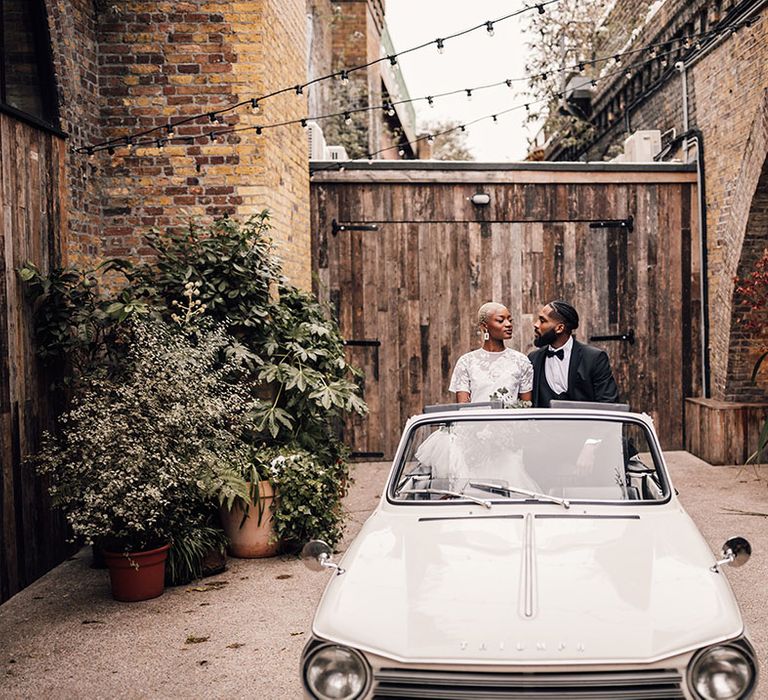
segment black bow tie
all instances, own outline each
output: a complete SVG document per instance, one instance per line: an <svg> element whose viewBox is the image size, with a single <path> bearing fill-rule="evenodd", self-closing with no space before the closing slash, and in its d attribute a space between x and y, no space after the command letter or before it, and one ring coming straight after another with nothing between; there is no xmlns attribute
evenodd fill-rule
<svg viewBox="0 0 768 700"><path fill-rule="evenodd" d="M547 349L546 354L548 358L556 357L560 360L564 360L564 351L561 347L561 349L555 350Z"/></svg>

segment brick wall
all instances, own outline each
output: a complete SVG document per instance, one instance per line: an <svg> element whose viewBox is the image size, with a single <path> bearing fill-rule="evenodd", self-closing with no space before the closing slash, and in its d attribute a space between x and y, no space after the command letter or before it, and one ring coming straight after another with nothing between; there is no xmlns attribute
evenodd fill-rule
<svg viewBox="0 0 768 700"><path fill-rule="evenodd" d="M728 36L687 70L689 127L696 127L703 133L705 148L711 379L712 396L719 399L737 400L765 398L766 390L749 386L749 372L762 339L748 336L733 304L734 276L752 265L768 242L765 225L761 228L762 197L758 182L765 168L768 143L768 10L764 6L758 14L762 21ZM679 56L672 54L665 68L657 59L647 69L628 80L623 77L602 81L593 103L598 135L584 153L571 153L569 157L585 157L595 161L614 156L629 133L642 129L653 129L680 134L684 128L681 73L673 67ZM643 24L651 3L647 0L618 0L606 21L605 44L597 49L600 56L624 49L634 27L643 26L631 47L667 41L674 37L707 30L744 9L758 4L753 0L667 0L647 24Z"/></svg>
<svg viewBox="0 0 768 700"><path fill-rule="evenodd" d="M63 206L68 212L67 230L62 232L62 255L71 264L85 265L102 254L99 176L97 166L81 155L73 154L72 149L101 139L99 111L98 68L98 48L96 36L96 16L92 0L48 0L46 6L52 45L52 55L57 86L61 127L69 136L65 170L66 188L68 200Z"/></svg>
<svg viewBox="0 0 768 700"><path fill-rule="evenodd" d="M49 0L50 25L59 81L64 129L70 132L73 147L163 125L184 117L218 109L287 85L305 82L307 73L305 0L178 0L133 0L119 3ZM177 133L193 142L166 144L161 153L155 146L142 146L133 154L126 148L96 154L90 164L85 156L71 154L67 172L71 187L69 247L73 257L121 255L139 257L150 253L142 244L142 233L152 226L179 226L193 216L203 221L225 215L243 217L267 207L272 212L273 236L287 276L302 288L311 288L306 135L299 125L224 137L212 144L205 135L217 128L204 119L179 128ZM230 128L302 118L308 113L306 95L287 94L264 102L259 115L244 107L223 117Z"/></svg>

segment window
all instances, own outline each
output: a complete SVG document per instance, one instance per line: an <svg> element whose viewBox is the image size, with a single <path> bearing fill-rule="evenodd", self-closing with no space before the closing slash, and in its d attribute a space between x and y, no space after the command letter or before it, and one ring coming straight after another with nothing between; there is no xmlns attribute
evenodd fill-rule
<svg viewBox="0 0 768 700"><path fill-rule="evenodd" d="M36 120L52 126L57 124L56 94L51 61L50 42L45 11L41 0L0 0L0 102L3 106L32 117Z"/></svg>

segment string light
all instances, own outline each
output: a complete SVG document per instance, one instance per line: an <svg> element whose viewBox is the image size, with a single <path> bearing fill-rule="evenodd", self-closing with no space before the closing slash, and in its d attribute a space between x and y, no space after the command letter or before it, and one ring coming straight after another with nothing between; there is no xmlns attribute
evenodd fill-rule
<svg viewBox="0 0 768 700"><path fill-rule="evenodd" d="M171 137L170 139L164 139L163 144L169 140L194 142L192 137L181 137L175 136L177 127L181 124L187 123L200 118L206 116L212 124L223 124L224 128L228 126L221 118L221 114L242 105L250 104L254 109L258 109L259 102L267 97L287 91L287 88L268 95L257 98L251 98L239 104L223 108L213 112L209 112L179 120L174 123L169 122L162 126L129 136L122 136L102 143L76 148L74 152L83 152L92 154L100 150L106 150L120 146L128 145L131 146L131 152L135 153L135 145L143 145L140 140L138 144L134 144L134 139L157 130L161 129ZM507 79L499 83L488 85L477 86L473 88L468 88L438 95L438 97L446 95L455 94L463 91L469 100L473 90L486 88L504 84L511 88L514 81L526 79L532 82L537 78L534 76L529 78ZM650 45L620 53L613 56L614 61L619 65L621 64L621 57L642 52L647 52L652 56L657 56L659 55L655 45ZM722 34L728 30L734 31L741 26L747 26L748 22L742 22L738 24L724 28L722 27L699 35L707 38L717 35ZM394 107L394 104L399 104L409 102L413 102L417 99L426 99L430 106L434 106L434 95L429 97L403 100L396 103L387 103L387 110ZM580 69L589 65L594 65L602 61L609 60L609 57L603 57L594 59L590 61L580 61L577 65ZM340 77L342 80L348 77L350 70L356 70L360 67L349 68L325 77ZM280 126L288 124L300 122L306 129L306 118L302 120L295 120L267 126L271 127ZM223 133L229 133L255 128L253 127L247 127L243 129L234 128L224 132L219 131L214 132L217 136ZM445 38L452 38L459 35L458 34L430 42L422 46L426 46L432 43L437 43L444 44ZM666 68L669 64L667 57L662 55L660 63L663 68ZM310 83L303 85L297 85L290 89L297 90L297 94L302 94L302 88ZM358 109L348 110L350 114L359 111L370 111L371 107ZM550 75L550 71L545 71L540 74L540 78L545 80ZM633 66L628 68L624 75L631 77L631 71L637 67ZM326 115L312 118L327 118L331 116L341 116L341 114L336 115ZM145 141L144 143L153 143L157 144L160 139ZM697 40L695 44L697 48L701 48L701 41ZM592 79L591 85L596 88L597 82ZM556 97L562 100L562 93L557 93ZM487 24L485 23L473 29L481 27L487 28ZM685 37L690 46L691 37ZM660 44L665 50L668 44ZM563 67L562 72L566 71L570 67ZM401 54L391 54L394 56L400 55L407 52L401 52ZM321 78L310 82L315 82L326 78ZM410 51L423 47L414 47ZM558 0L550 0L550 2L554 2ZM683 41L681 38L675 41ZM387 60L388 57L379 60ZM571 66L571 70L577 66ZM695 37L698 35L691 35Z"/></svg>
<svg viewBox="0 0 768 700"><path fill-rule="evenodd" d="M494 29L494 25L492 21L488 21L487 20L486 25L487 32L490 37L493 37L495 33Z"/></svg>
<svg viewBox="0 0 768 700"><path fill-rule="evenodd" d="M435 41L438 53L442 55L444 52L444 42L442 38L439 38Z"/></svg>
<svg viewBox="0 0 768 700"><path fill-rule="evenodd" d="M428 105L432 108L434 108L434 98L431 96L429 96L425 99L427 99Z"/></svg>
<svg viewBox="0 0 768 700"><path fill-rule="evenodd" d="M255 131L257 136L258 136L262 135L263 129L261 126L256 126Z"/></svg>
<svg viewBox="0 0 768 700"><path fill-rule="evenodd" d="M300 123L301 127L306 129L308 125L307 119L306 118L302 118L299 123Z"/></svg>
<svg viewBox="0 0 768 700"><path fill-rule="evenodd" d="M346 70L342 70L339 75L341 83L348 83L349 79L349 72Z"/></svg>
<svg viewBox="0 0 768 700"><path fill-rule="evenodd" d="M344 116L344 123L349 126L352 122L352 118L350 113L345 111Z"/></svg>
<svg viewBox="0 0 768 700"><path fill-rule="evenodd" d="M585 65L584 62L580 62L578 65L578 71L579 73L583 73L585 69Z"/></svg>
<svg viewBox="0 0 768 700"><path fill-rule="evenodd" d="M258 111L260 108L259 104L259 100L256 98L252 98L250 102L251 102L251 107L253 111Z"/></svg>
<svg viewBox="0 0 768 700"><path fill-rule="evenodd" d="M545 9L543 5L541 4L536 5L538 13L540 15L545 13Z"/></svg>
<svg viewBox="0 0 768 700"><path fill-rule="evenodd" d="M294 88L296 95L302 95L303 93L303 87L301 84L297 84Z"/></svg>
<svg viewBox="0 0 768 700"><path fill-rule="evenodd" d="M405 155L405 149L401 147L400 149L399 147L398 154L401 158L402 157Z"/></svg>
<svg viewBox="0 0 768 700"><path fill-rule="evenodd" d="M398 62L396 55L389 55L388 58L392 66L397 66Z"/></svg>
<svg viewBox="0 0 768 700"><path fill-rule="evenodd" d="M428 143L432 144L434 141L434 136L431 134L429 134L426 139Z"/></svg>
<svg viewBox="0 0 768 700"><path fill-rule="evenodd" d="M492 117L492 119L494 123L498 123L498 116L495 114L493 114Z"/></svg>

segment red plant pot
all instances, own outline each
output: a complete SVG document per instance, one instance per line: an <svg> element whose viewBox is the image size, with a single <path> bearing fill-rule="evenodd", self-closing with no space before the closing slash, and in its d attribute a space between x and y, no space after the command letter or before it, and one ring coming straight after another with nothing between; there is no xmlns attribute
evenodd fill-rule
<svg viewBox="0 0 768 700"><path fill-rule="evenodd" d="M155 549L139 552L120 553L104 551L103 555L109 571L113 598L118 601L131 602L151 599L159 596L164 592L165 564L170 546L167 544Z"/></svg>

